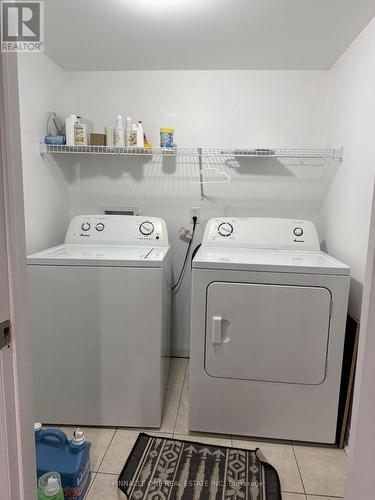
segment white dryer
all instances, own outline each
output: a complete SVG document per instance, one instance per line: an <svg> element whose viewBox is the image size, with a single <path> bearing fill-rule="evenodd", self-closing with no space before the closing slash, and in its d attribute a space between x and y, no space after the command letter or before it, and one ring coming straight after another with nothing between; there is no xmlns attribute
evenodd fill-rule
<svg viewBox="0 0 375 500"><path fill-rule="evenodd" d="M28 256L29 297L32 331L32 360L33 364L35 417L38 421L57 424L160 427L165 390L168 374L170 298L170 256L167 229L164 221L158 218L134 216L87 215L75 217L70 224L64 244L32 255Z"/></svg>
<svg viewBox="0 0 375 500"><path fill-rule="evenodd" d="M321 251L314 223L299 220L254 218L219 218L207 222L202 244L193 261L191 349L189 409L190 430L284 439L331 443L335 441L350 274L350 268Z"/></svg>

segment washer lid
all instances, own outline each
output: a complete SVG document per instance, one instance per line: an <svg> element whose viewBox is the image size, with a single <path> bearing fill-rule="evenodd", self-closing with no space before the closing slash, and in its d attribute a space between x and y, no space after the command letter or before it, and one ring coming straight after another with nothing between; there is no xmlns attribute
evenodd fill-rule
<svg viewBox="0 0 375 500"><path fill-rule="evenodd" d="M27 257L27 263L35 265L72 266L107 266L112 267L116 266L123 267L162 267L164 259L168 252L169 247L124 246L118 245L92 245L64 244L31 255Z"/></svg>
<svg viewBox="0 0 375 500"><path fill-rule="evenodd" d="M210 269L218 269L256 271L299 273L349 275L351 269L346 265L321 251L303 251L299 252L286 250L264 249L228 248L201 247L198 251L193 261L193 268Z"/></svg>

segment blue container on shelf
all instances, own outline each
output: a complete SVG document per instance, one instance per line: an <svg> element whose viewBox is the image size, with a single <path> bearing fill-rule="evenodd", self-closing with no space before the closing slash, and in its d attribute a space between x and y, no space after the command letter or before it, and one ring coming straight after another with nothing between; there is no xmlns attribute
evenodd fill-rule
<svg viewBox="0 0 375 500"><path fill-rule="evenodd" d="M45 144L54 145L65 145L66 141L66 137L62 135L58 136L45 136L45 141L44 139Z"/></svg>
<svg viewBox="0 0 375 500"><path fill-rule="evenodd" d="M83 432L78 429L74 432L72 440L68 440L67 435L61 430L52 428L42 429L41 424L35 424L35 438L36 452L37 474L38 479L44 474L51 471L57 471L60 475L65 500L83 500L91 480L90 463L90 450L91 444L86 440Z"/></svg>

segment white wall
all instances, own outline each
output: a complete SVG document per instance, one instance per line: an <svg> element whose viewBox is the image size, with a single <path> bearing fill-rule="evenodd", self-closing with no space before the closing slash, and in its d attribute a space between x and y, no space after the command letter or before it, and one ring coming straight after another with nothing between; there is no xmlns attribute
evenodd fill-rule
<svg viewBox="0 0 375 500"><path fill-rule="evenodd" d="M149 141L158 146L160 127L169 126L176 128L176 143L187 146L260 147L323 147L325 138L327 72L277 71L145 71L141 72L73 72L68 74L68 112L80 114L93 120L95 132L103 132L104 126L113 125L116 114L130 115L135 120L142 119ZM319 211L319 199L325 181L319 169L290 168L272 160L259 162L246 160L222 164L219 159L214 164L226 170L233 180L230 184L205 184L206 197L201 201L198 184L189 183L189 178L198 172L198 164L190 159L179 160L154 158L146 162L142 159L95 157L79 157L74 169L69 168L72 200L72 214L96 213L100 204L139 206L141 213L163 217L167 222L173 250L175 279L183 262L186 243L178 238L180 225L189 224L189 206L201 206L202 222L198 229L196 244L205 223L210 217L221 215L252 215L296 217L317 220ZM173 353L186 354L189 348L190 288L190 275L188 271L183 285L175 299L173 310Z"/></svg>
<svg viewBox="0 0 375 500"><path fill-rule="evenodd" d="M332 68L329 73L328 116L327 144L342 144L344 148L344 161L335 178L321 213L321 231L326 243L328 252L350 265L352 270L352 279L349 306L350 314L359 319L361 310L362 292L365 274L367 249L375 167L375 82L375 20L373 20Z"/></svg>
<svg viewBox="0 0 375 500"><path fill-rule="evenodd" d="M65 116L66 112L65 106L67 86L67 78L66 73L45 55L27 54L19 54L19 86L22 150L26 227L27 252L30 253L62 242L70 216L70 200L69 185L64 178L65 172L53 162L46 162L41 156L39 150L39 143L46 133L47 120L49 111L54 111L61 116Z"/></svg>
<svg viewBox="0 0 375 500"><path fill-rule="evenodd" d="M264 145L295 147L321 147L325 131L324 113L326 104L322 96L325 90L326 72L320 71L124 71L110 72L69 72L69 91L68 104L70 112L76 111L91 118L97 131L102 131L104 126L113 124L117 113L132 116L134 120L142 119L152 142L157 146L159 128L165 126L176 127L176 143L187 146L216 146L239 147L247 144L259 146Z"/></svg>

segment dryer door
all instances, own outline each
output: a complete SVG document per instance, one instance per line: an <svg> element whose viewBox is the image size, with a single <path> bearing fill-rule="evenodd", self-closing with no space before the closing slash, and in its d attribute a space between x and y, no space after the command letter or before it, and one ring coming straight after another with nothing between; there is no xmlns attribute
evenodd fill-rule
<svg viewBox="0 0 375 500"><path fill-rule="evenodd" d="M327 351L330 321L331 295L327 288L313 287L221 282L215 282L210 284L207 290L206 319L206 340L205 369L209 375L215 377L313 385L322 383L325 378Z"/></svg>

